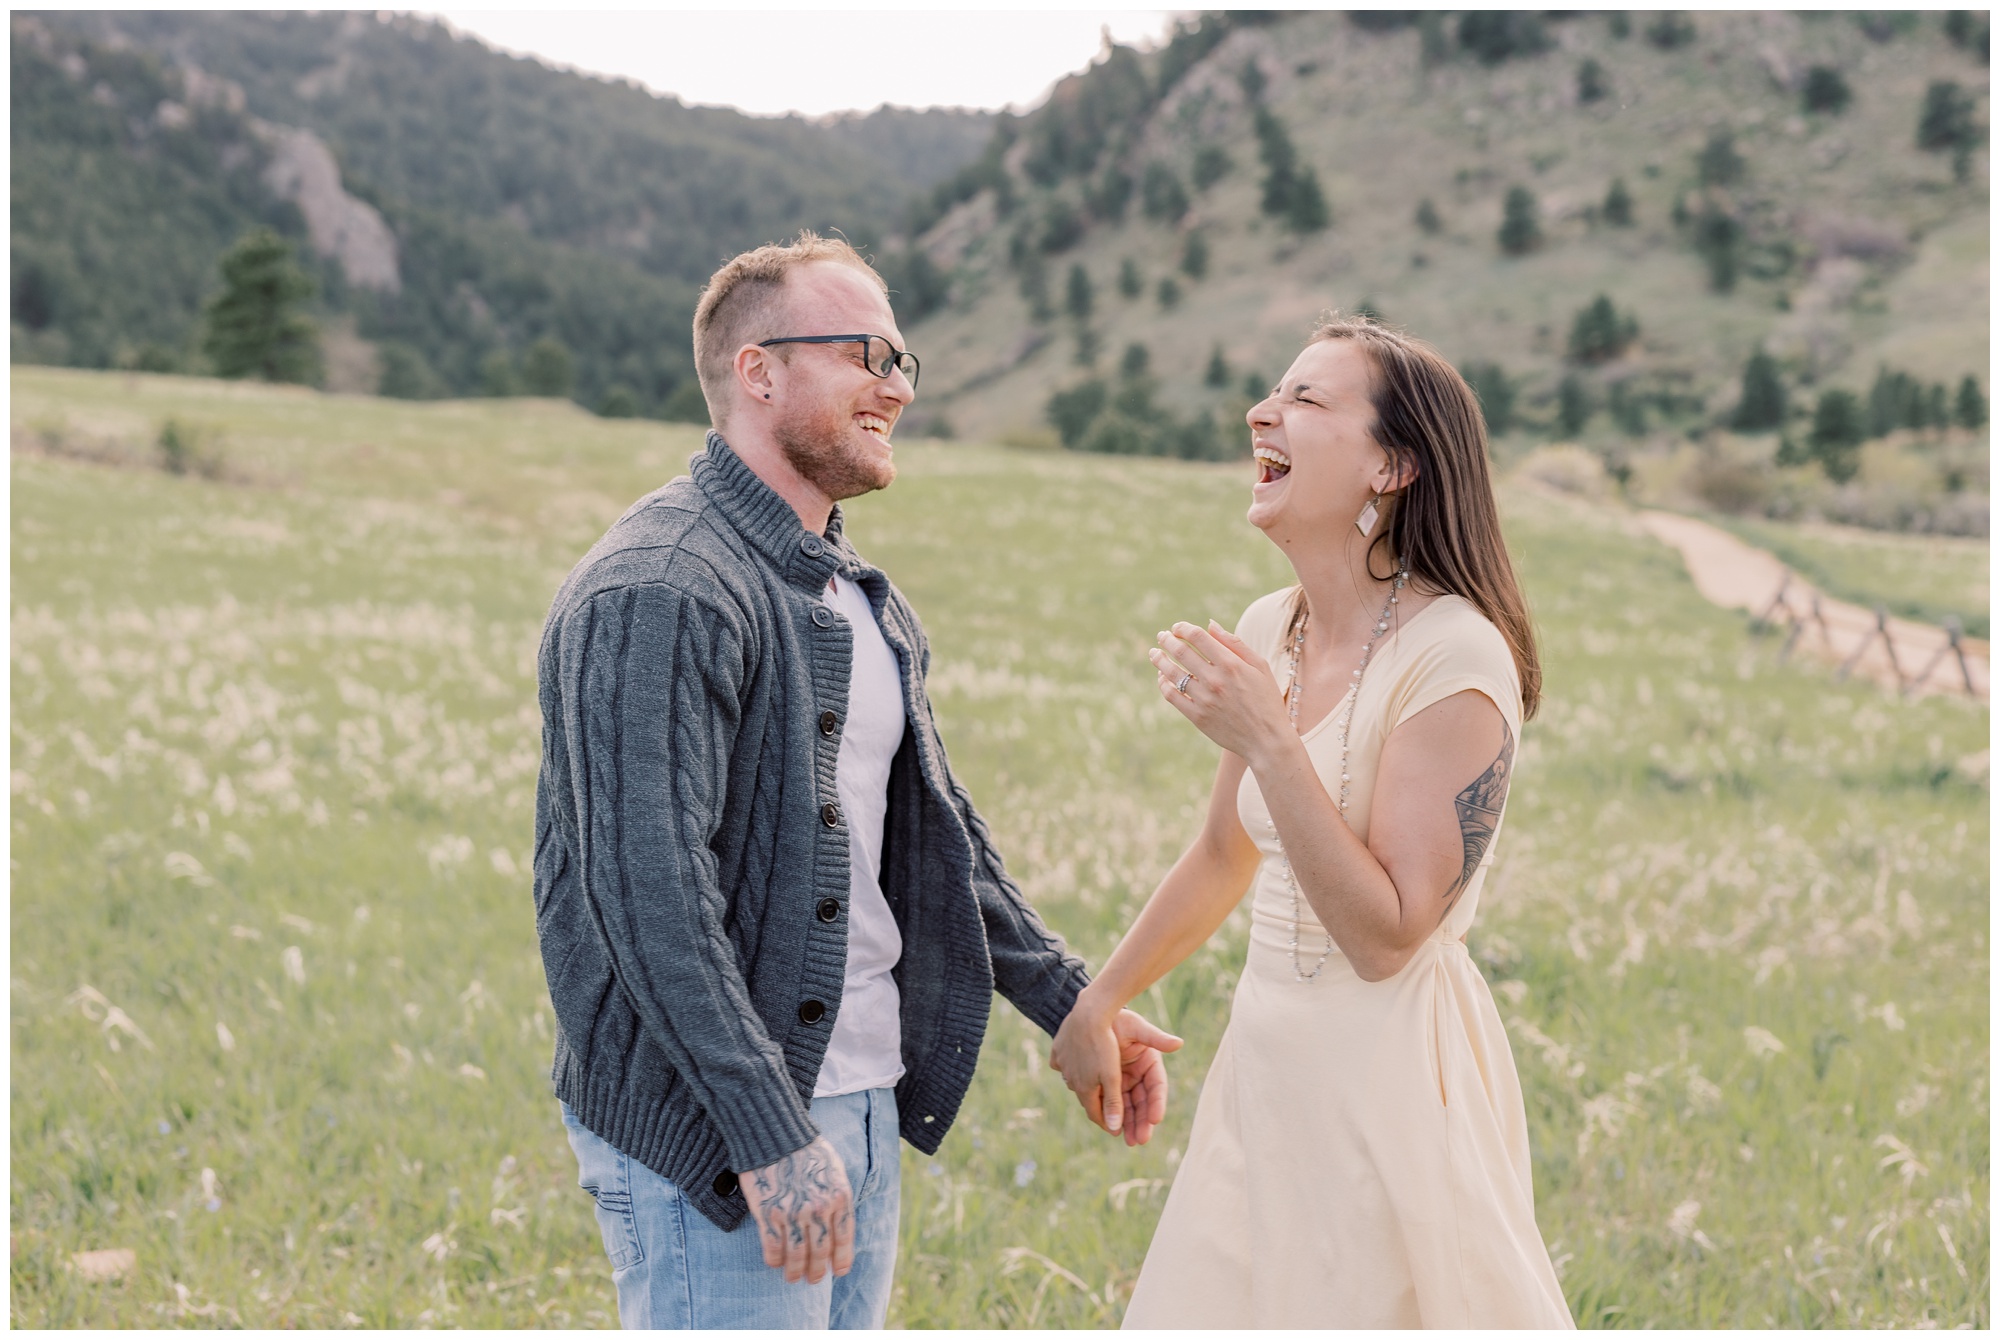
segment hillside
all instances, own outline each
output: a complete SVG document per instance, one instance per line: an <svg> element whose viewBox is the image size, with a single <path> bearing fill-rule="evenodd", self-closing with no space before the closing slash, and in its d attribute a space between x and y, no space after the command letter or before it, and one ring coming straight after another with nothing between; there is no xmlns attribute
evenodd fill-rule
<svg viewBox="0 0 2000 1340"><path fill-rule="evenodd" d="M1561 377L1572 369L1599 410L1618 402L1640 435L1710 422L1736 400L1738 374L1753 349L1768 348L1794 391L1834 384L1865 390L1882 361L1934 383L1987 375L1987 204L1984 142L1955 182L1951 153L1918 151L1917 127L1930 83L1954 81L1985 118L1984 30L1953 40L1939 14L1876 16L1704 12L1690 15L1290 15L1210 17L1158 53L1116 52L1063 86L939 204L948 207L921 239L928 256L951 272L951 304L912 333L926 359L926 407L968 437L1051 434L1042 409L1053 390L1116 369L1129 343L1145 343L1161 404L1185 414L1208 410L1225 423L1241 413L1243 376L1275 377L1324 308L1368 306L1437 343L1461 366L1497 367L1514 390L1520 418L1545 429ZM1293 175L1315 174L1330 222L1302 231L1263 211L1272 121L1297 156ZM1635 345L1594 362L1565 361L1575 315L1601 293L1638 325ZM1514 257L1497 243L1508 192L1530 193L1542 236ZM1844 110L1808 112L1803 99L1815 65L1835 72L1850 97ZM1614 223L1605 202L1615 180L1625 184L1631 223ZM1071 316L1072 267L1081 267L1090 316ZM1710 261L1726 249L1734 286L1715 292ZM1205 276L1182 268L1193 238L1207 254ZM1221 388L1203 385L1217 347L1225 358Z"/></svg>
<svg viewBox="0 0 2000 1340"><path fill-rule="evenodd" d="M905 200L978 154L991 124L985 113L887 110L820 123L700 107L496 52L425 19L354 14L121 12L14 15L12 35L13 316L16 360L96 365L186 365L191 332L221 250L248 225L270 222L318 258L325 314L371 343L402 345L409 392L478 391L490 361L553 334L578 357L578 398L592 405L616 382L654 411L688 383L687 322L695 290L721 257L804 226L841 230L865 245L887 237Z"/></svg>

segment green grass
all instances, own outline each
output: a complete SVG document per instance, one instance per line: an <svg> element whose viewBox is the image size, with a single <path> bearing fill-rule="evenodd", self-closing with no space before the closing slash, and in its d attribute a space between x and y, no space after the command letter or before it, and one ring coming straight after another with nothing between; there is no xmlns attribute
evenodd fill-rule
<svg viewBox="0 0 2000 1340"><path fill-rule="evenodd" d="M537 741L532 654L545 604L566 567L632 497L680 469L695 436L532 404L405 406L213 383L15 370L15 431L139 450L169 415L199 426L242 484L19 455L13 469L12 1300L15 1325L612 1325L609 1276L546 1083L549 1020L525 875ZM1539 1218L1580 1321L1603 1326L1989 1324L1987 793L1952 764L1986 742L1986 710L1945 696L1906 704L1807 667L1780 668L1740 617L1702 603L1669 553L1581 507L1510 492L1505 516L1545 638L1548 703L1525 734L1513 811L1473 944L1508 1018L1529 1104ZM896 487L852 506L851 533L903 583L935 640L934 696L953 757L1047 920L1098 963L1196 824L1213 751L1155 698L1143 647L1171 617L1233 617L1285 575L1274 551L1240 521L1244 482L1236 469L909 444ZM1188 1039L1166 1128L1136 1153L1093 1132L1045 1064L1045 1039L1000 1004L964 1114L937 1160L909 1155L894 1325L1099 1327L1117 1322L1174 1168L1243 954L1239 919L1141 1004ZM133 1247L135 1275L94 1286L64 1268L73 1251Z"/></svg>
<svg viewBox="0 0 2000 1340"><path fill-rule="evenodd" d="M1715 522L1772 553L1829 594L1865 606L1885 605L1894 615L1941 624L1947 617L1957 618L1969 637L1990 638L1990 542L1946 536L1902 535L1829 525L1795 525L1744 517L1714 517Z"/></svg>

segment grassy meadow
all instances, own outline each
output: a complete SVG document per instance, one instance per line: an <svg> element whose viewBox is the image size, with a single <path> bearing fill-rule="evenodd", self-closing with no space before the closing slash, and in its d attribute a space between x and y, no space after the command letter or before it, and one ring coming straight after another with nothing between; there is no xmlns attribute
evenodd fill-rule
<svg viewBox="0 0 2000 1340"><path fill-rule="evenodd" d="M538 741L532 657L546 603L567 567L633 497L682 470L696 433L528 401L416 405L184 379L13 370L11 1318L16 1326L610 1326L617 1321L608 1270L545 1079L551 1040L527 874ZM1701 602L1672 555L1607 510L1510 488L1505 516L1543 636L1548 699L1524 738L1512 811L1472 944L1507 1018L1529 1103L1539 1218L1579 1323L1592 1326L1989 1326L1988 979L1986 708L1943 696L1906 703L1806 664L1781 667L1740 616ZM850 507L850 532L909 592L937 649L932 689L952 756L1046 919L1096 964L1197 824L1214 752L1155 696L1143 649L1173 617L1224 619L1285 579L1281 559L1242 522L1242 468L909 443L896 487ZM1242 915L1139 1005L1187 1038L1168 1124L1138 1152L1095 1133L1045 1064L1045 1038L998 1003L972 1095L938 1159L907 1155L895 1326L1100 1327L1117 1324L1180 1150L1242 959ZM75 1251L132 1248L138 1266L119 1282L90 1282L67 1265ZM209 476L159 471L153 444L170 418Z"/></svg>

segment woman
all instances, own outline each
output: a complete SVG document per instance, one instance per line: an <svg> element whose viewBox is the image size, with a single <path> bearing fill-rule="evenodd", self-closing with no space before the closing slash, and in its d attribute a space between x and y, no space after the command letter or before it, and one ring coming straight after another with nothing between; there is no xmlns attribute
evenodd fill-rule
<svg viewBox="0 0 2000 1340"><path fill-rule="evenodd" d="M1233 633L1178 622L1151 652L1162 696L1224 750L1203 831L1173 868L1058 1033L1051 1058L1093 1112L1120 1083L1115 1014L1215 933L1249 885L1253 891L1251 943L1227 1029L1200 1096L1190 1142L1125 1317L1127 1327L1569 1327L1572 1321L1535 1222L1524 1105L1502 1020L1465 946L1503 811L1522 719L1535 709L1541 681L1532 632L1498 528L1480 412L1471 390L1433 347L1363 320L1325 322L1272 394L1248 413L1259 472L1247 518L1288 555L1299 585L1253 602Z"/></svg>

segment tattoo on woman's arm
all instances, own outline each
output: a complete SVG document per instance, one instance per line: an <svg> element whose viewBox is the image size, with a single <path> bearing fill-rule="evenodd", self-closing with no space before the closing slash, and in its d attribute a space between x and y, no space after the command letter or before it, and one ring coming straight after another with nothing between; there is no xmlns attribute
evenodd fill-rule
<svg viewBox="0 0 2000 1340"><path fill-rule="evenodd" d="M1503 741L1498 755L1492 765L1454 798L1463 844L1462 872L1446 894L1447 910L1469 884L1491 844L1510 785L1515 743L1508 725L1502 720Z"/></svg>

